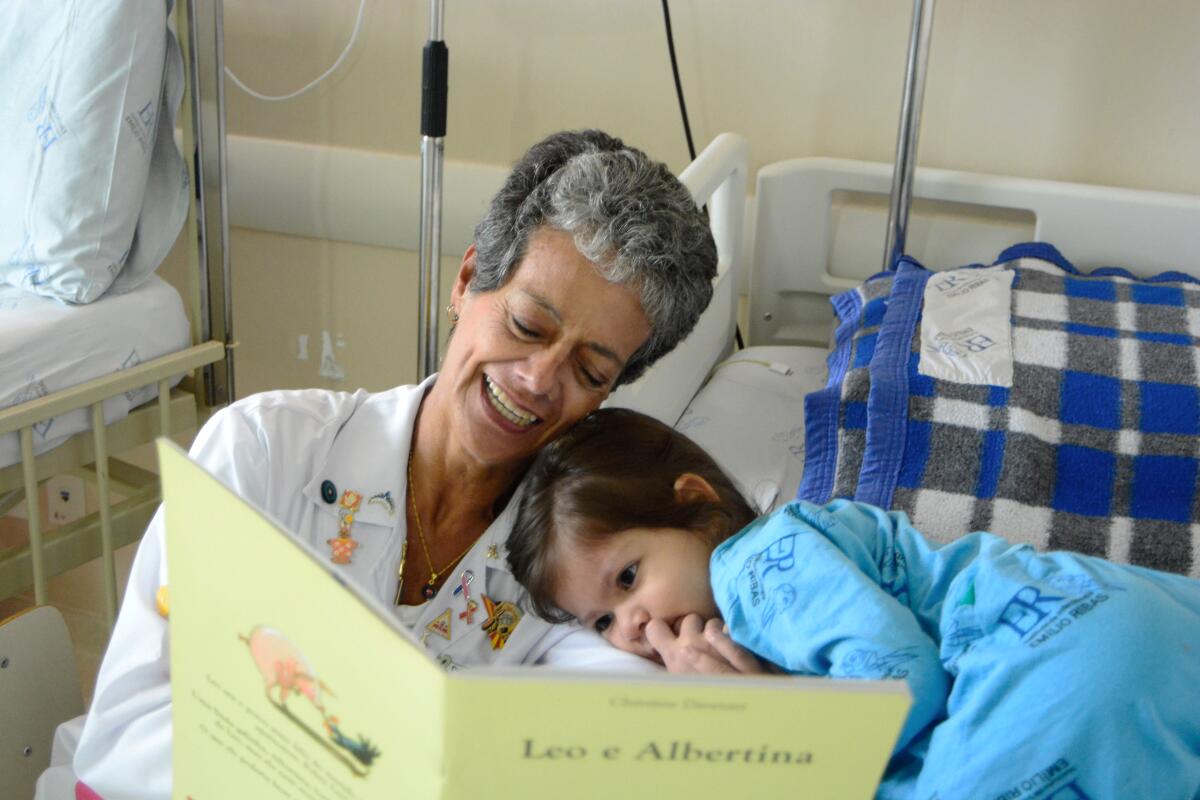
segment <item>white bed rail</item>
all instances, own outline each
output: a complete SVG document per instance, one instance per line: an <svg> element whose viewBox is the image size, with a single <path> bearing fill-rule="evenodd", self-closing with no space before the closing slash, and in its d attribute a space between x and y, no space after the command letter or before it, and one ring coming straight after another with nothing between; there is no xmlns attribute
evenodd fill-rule
<svg viewBox="0 0 1200 800"><path fill-rule="evenodd" d="M707 204L719 259L712 300L689 336L673 351L658 362L640 378L613 393L606 405L633 408L671 425L676 422L715 364L731 347L737 312L738 261L741 251L749 161L749 148L746 140L738 134L724 133L717 136L679 176L699 205Z"/></svg>
<svg viewBox="0 0 1200 800"><path fill-rule="evenodd" d="M0 560L0 597L9 594L3 589L21 585L18 572L27 566L31 568L35 599L38 605L46 604L47 582L46 548L40 518L39 483L58 473L52 459L34 456L33 433L37 423L76 409L90 408L92 423L92 447L98 496L101 548L103 560L107 617L110 628L115 619L117 595L114 558L113 513L110 499L109 434L104 418L103 403L108 398L152 384L158 387L158 430L166 436L172 431L170 378L190 372L225 358L225 345L216 341L209 341L138 365L134 367L0 411L0 435L18 431L20 440L22 484L27 510L29 545L20 554L6 553ZM9 488L3 478L10 470L0 470L0 491Z"/></svg>
<svg viewBox="0 0 1200 800"><path fill-rule="evenodd" d="M1005 246L1033 240L1051 243L1082 270L1119 265L1144 276L1172 269L1195 274L1200 250L1200 197L1149 191L917 167L914 180L914 207L908 226L906 252L935 269L993 260ZM879 270L879 255L884 246L886 202L892 178L893 165L828 158L802 158L765 165L757 173L749 341L759 345L825 341L830 318L823 297L854 286Z"/></svg>

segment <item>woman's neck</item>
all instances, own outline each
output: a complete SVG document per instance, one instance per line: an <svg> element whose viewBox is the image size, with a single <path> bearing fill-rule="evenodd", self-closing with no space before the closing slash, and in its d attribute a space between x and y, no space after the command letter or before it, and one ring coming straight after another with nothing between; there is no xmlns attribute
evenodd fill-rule
<svg viewBox="0 0 1200 800"><path fill-rule="evenodd" d="M423 400L414 426L410 457L414 485L409 487L420 507L423 519L427 516L426 527L437 531L449 522L454 528L475 527L482 523L485 529L498 512L526 467L524 462L504 465L484 464L470 454L453 435L453 426L441 419L430 392Z"/></svg>

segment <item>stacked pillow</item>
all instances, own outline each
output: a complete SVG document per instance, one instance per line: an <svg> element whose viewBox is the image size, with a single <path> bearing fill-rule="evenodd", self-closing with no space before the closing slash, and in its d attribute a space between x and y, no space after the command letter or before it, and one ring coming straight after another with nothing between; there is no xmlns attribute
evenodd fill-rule
<svg viewBox="0 0 1200 800"><path fill-rule="evenodd" d="M848 369L839 385L806 398L808 445L806 473L798 496L818 503L844 496L907 512L919 529L942 541L982 528L1043 549L1067 549L1200 577L1200 280L1178 272L1143 279L1111 267L1084 275L1048 244L1010 247L993 266L933 273L905 258L892 275L883 314L872 340L864 378ZM961 293L958 323L947 325L945 294ZM858 302L843 295L834 302L845 327ZM867 339L871 329L859 324L850 339ZM830 475L817 465L836 464Z"/></svg>
<svg viewBox="0 0 1200 800"><path fill-rule="evenodd" d="M183 85L182 62L177 42L167 26L170 3L139 0L9 3L0 19L0 175L4 175L4 192L0 193L0 281L69 303L89 303L115 284L129 290L147 278L161 262L177 236L187 211L187 173L172 136Z"/></svg>

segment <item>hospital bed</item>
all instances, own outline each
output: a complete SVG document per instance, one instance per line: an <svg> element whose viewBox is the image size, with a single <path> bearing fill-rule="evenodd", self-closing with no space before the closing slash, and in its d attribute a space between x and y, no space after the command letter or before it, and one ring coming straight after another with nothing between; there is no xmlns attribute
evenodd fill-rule
<svg viewBox="0 0 1200 800"><path fill-rule="evenodd" d="M757 192L750 205L748 348L735 352L731 336L713 337L707 350L689 338L677 358L688 361L693 373L671 375L666 361L612 401L657 415L701 443L735 476L761 511L794 499L805 475L816 468L804 462L817 449L809 438L820 431L819 420L805 419L805 398L829 386L839 388L846 375L832 376L827 368L834 332L830 296L854 290L879 271L891 165L812 157L767 165L758 172ZM1196 254L1200 252L1200 198L1124 189L918 168L914 183L916 197L908 252L933 270L992 263L1005 248L1020 242L1051 242L1084 273L1118 265L1143 278L1172 270L1197 276ZM1167 548L1180 551L1177 561L1142 563L1197 575L1200 538L1194 515L1184 527L1166 535L1184 537ZM945 541L970 530L970 516L947 522L915 514L934 538ZM722 275L710 314L726 323L736 279ZM1120 561L1137 561L1128 539L1084 550ZM1190 313L1192 359L1196 359L1200 314L1194 301ZM977 455L967 454L942 469L978 470ZM1200 457L1193 437L1177 439L1177 445ZM1034 539L1034 545L1067 547L1060 538ZM854 493L830 492L802 498L821 501ZM1023 531L1002 529L1007 536L1024 541ZM1090 512L1074 521L1089 525L1096 515ZM834 427L831 435L846 437L848 431ZM697 335L716 322L704 319ZM1186 329L1163 335L1188 336Z"/></svg>
<svg viewBox="0 0 1200 800"><path fill-rule="evenodd" d="M185 301L173 286L155 275L129 291L113 291L86 305L68 305L9 286L0 292L0 515L25 501L29 544L0 551L0 599L33 587L36 604L46 603L47 579L102 555L108 623L116 619L117 595L113 554L115 549L139 538L159 501L157 475L111 456L152 441L157 436L194 430L228 394L225 375L228 334L221 315L229 304L220 270L224 238L208 217L223 212L223 194L211 192L203 170L212 160L220 138L210 134L206 143L192 121L201 121L198 89L206 55L192 37L201 32L189 17L190 3L174 9L185 63L185 94L181 115L184 151L197 153L189 165L189 185L196 188L184 229L188 266ZM54 530L44 531L40 489L54 476L71 473L95 484L97 510ZM215 322L210 298L216 301Z"/></svg>
<svg viewBox="0 0 1200 800"><path fill-rule="evenodd" d="M1097 556L1200 576L1200 501L1196 490L1200 442L1200 197L914 167L932 5L916 0L896 165L821 158L794 159L760 168L755 195L748 203L746 239L722 229L719 206L712 209L722 264L713 304L682 348L610 401L649 412L688 434L715 455L764 512L798 497L816 502L848 497L906 511L934 540L947 541L981 526L1039 547L1078 549ZM999 262L1018 275L1013 304L1000 313L1013 324L1017 385L1000 393L933 383L919 374L907 340L884 334L891 287L899 254L912 256L912 275ZM1042 494L998 486L1023 451L1044 459L1029 469L1051 472ZM749 294L748 349L732 352L729 315L739 286ZM973 487L903 485L914 473L980 476ZM715 156L717 142L680 176L703 203L705 160ZM1030 271L1048 274L1057 294L1030 293L1019 280ZM925 434L955 444L913 456ZM1048 395L1030 406L1006 405L1020 393ZM863 311L874 290L882 321ZM880 378L917 386L907 395ZM917 313L904 336L920 331ZM932 407L932 418L917 419L919 409ZM843 317L835 327L831 297Z"/></svg>

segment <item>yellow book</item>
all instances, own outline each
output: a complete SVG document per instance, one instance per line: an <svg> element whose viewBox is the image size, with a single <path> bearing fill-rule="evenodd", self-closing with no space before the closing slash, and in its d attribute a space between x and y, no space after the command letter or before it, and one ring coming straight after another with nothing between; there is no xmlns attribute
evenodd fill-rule
<svg viewBox="0 0 1200 800"><path fill-rule="evenodd" d="M210 800L295 798L299 800L538 798L699 798L780 797L836 800L872 797L911 701L904 683L784 677L745 678L607 674L534 668L444 671L386 608L340 580L330 564L217 481L171 443L159 440L169 567L175 799Z"/></svg>

